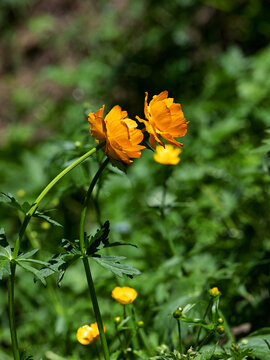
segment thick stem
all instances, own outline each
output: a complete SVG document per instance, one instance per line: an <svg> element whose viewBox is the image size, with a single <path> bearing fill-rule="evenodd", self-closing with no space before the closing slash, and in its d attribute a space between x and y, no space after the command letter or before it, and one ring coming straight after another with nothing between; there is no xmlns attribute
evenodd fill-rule
<svg viewBox="0 0 270 360"><path fill-rule="evenodd" d="M207 334L200 344L197 350L198 353L202 347L210 338L213 334L212 330L209 334Z"/></svg>
<svg viewBox="0 0 270 360"><path fill-rule="evenodd" d="M102 172L110 160L107 158L102 164L100 167L92 180L84 200L82 214L81 212L80 229L80 244L81 250L83 255L86 255L85 243L84 238L84 228L87 210L88 204L93 190Z"/></svg>
<svg viewBox="0 0 270 360"><path fill-rule="evenodd" d="M82 258L85 270L87 280L90 294L97 323L98 325L103 351L105 360L109 360L110 359L108 347L104 330L103 326L102 319L98 303L94 285L87 256L87 250L85 246L85 237L84 232L85 222L88 204L94 187L98 180L102 172L110 160L107 158L100 167L96 174L92 180L86 195L83 206L80 223L80 246L83 257Z"/></svg>
<svg viewBox="0 0 270 360"><path fill-rule="evenodd" d="M83 257L83 262L87 279L88 285L89 290L97 323L98 325L100 336L101 341L103 349L104 355L105 360L110 360L109 352L105 334L103 326L103 324L101 316L95 290L93 281L90 269L88 260L86 256Z"/></svg>
<svg viewBox="0 0 270 360"><path fill-rule="evenodd" d="M11 274L8 281L8 305L9 315L10 331L12 344L12 348L14 359L15 360L20 360L20 355L18 347L18 343L17 338L15 321L14 314L14 289L15 265L14 263L10 263L11 270Z"/></svg>
<svg viewBox="0 0 270 360"><path fill-rule="evenodd" d="M37 198L33 205L30 209L26 215L22 225L18 236L16 240L15 247L13 253L13 258L16 258L18 255L20 247L20 244L23 237L28 224L31 218L34 214L38 206L41 201L54 185L64 176L83 161L94 153L97 149L101 148L104 144L103 143L90 150L75 161L66 168L55 177L45 188L40 194Z"/></svg>
<svg viewBox="0 0 270 360"><path fill-rule="evenodd" d="M182 337L181 330L181 323L179 319L177 319L178 330L179 346L180 355L184 354L183 353Z"/></svg>
<svg viewBox="0 0 270 360"><path fill-rule="evenodd" d="M202 318L203 322L205 320L209 310L211 308L212 304L212 299L211 297L208 303L208 305L203 316L203 320ZM200 327L198 333L196 341L195 350L197 346L198 346L200 338L200 334L201 334L202 327Z"/></svg>

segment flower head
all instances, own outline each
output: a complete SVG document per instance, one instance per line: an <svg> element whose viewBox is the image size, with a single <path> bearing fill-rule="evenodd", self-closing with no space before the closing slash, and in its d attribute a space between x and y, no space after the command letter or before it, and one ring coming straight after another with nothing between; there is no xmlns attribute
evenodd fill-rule
<svg viewBox="0 0 270 360"><path fill-rule="evenodd" d="M90 325L85 325L79 328L77 332L77 340L83 345L88 345L91 343L93 343L99 339L100 337L99 331L97 323L94 323L89 326ZM105 330L105 325L104 327L104 332Z"/></svg>
<svg viewBox="0 0 270 360"><path fill-rule="evenodd" d="M216 287L214 287L210 289L209 292L211 296L216 297L220 295L220 292L218 288Z"/></svg>
<svg viewBox="0 0 270 360"><path fill-rule="evenodd" d="M176 165L180 162L180 158L179 156L181 152L181 149L180 149L168 144L166 144L165 147L161 146L160 145L156 147L156 152L153 156L155 161L165 165Z"/></svg>
<svg viewBox="0 0 270 360"><path fill-rule="evenodd" d="M141 150L146 147L139 145L143 138L143 133L137 127L136 121L129 119L126 111L122 111L120 106L114 106L107 115L103 119L104 105L95 113L89 113L88 118L90 125L90 133L100 142L106 142L104 150L105 154L111 158L120 161L122 161L128 164L132 163L132 158L139 158L141 155Z"/></svg>
<svg viewBox="0 0 270 360"><path fill-rule="evenodd" d="M187 125L188 123L185 118L180 104L174 102L174 98L168 98L168 92L163 90L159 95L155 95L148 105L147 101L148 95L147 91L145 94L145 101L144 110L145 116L147 120L140 119L138 116L137 119L145 124L147 132L150 134L149 141L152 147L155 148L157 141L160 145L165 146L164 140L168 143L174 145L178 147L182 147L184 145L174 139L185 135L187 131Z"/></svg>
<svg viewBox="0 0 270 360"><path fill-rule="evenodd" d="M112 296L115 300L124 305L132 303L137 297L137 293L135 289L128 287L115 287L112 292Z"/></svg>

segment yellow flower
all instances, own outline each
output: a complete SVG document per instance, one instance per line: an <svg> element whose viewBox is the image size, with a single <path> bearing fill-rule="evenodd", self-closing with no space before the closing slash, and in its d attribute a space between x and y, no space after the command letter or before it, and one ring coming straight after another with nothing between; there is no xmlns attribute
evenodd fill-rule
<svg viewBox="0 0 270 360"><path fill-rule="evenodd" d="M129 119L126 111L122 111L120 106L114 106L108 114L107 114L103 120L103 115L105 104L104 106L95 113L89 113L88 118L90 125L90 133L100 142L106 142L105 147L103 148L106 155L116 160L124 162L128 164L132 163L131 158L139 158L141 155L141 150L146 147L139 145L143 139L143 134L141 130L137 129L137 125L136 121Z"/></svg>
<svg viewBox="0 0 270 360"><path fill-rule="evenodd" d="M153 156L155 161L162 164L167 165L177 165L180 161L179 153L180 154L181 153L181 149L173 147L172 145L166 144L165 147L161 146L157 146L156 148L156 152Z"/></svg>
<svg viewBox="0 0 270 360"><path fill-rule="evenodd" d="M77 340L83 345L88 345L91 343L93 343L99 339L100 337L99 331L97 323L94 323L89 326L90 325L85 325L79 328L77 332ZM104 332L105 330L105 325L104 327Z"/></svg>
<svg viewBox="0 0 270 360"><path fill-rule="evenodd" d="M216 287L214 287L210 289L209 292L211 296L216 297L220 295L220 292L218 288Z"/></svg>
<svg viewBox="0 0 270 360"><path fill-rule="evenodd" d="M168 143L174 145L178 147L182 147L184 145L174 139L185 135L187 131L187 125L188 123L185 118L180 104L174 102L174 98L168 98L168 92L163 90L159 95L155 95L148 105L147 101L148 95L147 91L145 94L145 101L144 110L145 116L147 120L140 119L138 116L136 117L139 121L144 123L146 127L147 132L150 134L149 139L150 144L154 149L156 146L156 142L165 147L164 139Z"/></svg>
<svg viewBox="0 0 270 360"><path fill-rule="evenodd" d="M115 300L124 305L133 303L133 302L137 297L137 293L135 289L128 287L115 287L112 292L112 296Z"/></svg>

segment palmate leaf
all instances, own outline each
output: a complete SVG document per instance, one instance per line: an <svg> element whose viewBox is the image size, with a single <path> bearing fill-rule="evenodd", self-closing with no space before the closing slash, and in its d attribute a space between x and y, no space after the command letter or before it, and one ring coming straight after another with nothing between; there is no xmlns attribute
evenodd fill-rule
<svg viewBox="0 0 270 360"><path fill-rule="evenodd" d="M35 204L29 204L28 202L24 202L22 205L14 198L12 194L8 193L8 194L1 192L0 199L0 201L4 202L15 208L20 211L26 214L31 208ZM48 222L53 225L61 227L63 226L46 214L46 212L36 211L33 216L41 219Z"/></svg>
<svg viewBox="0 0 270 360"><path fill-rule="evenodd" d="M92 257L98 264L105 268L109 270L113 273L123 279L123 275L127 275L129 277L133 277L133 275L138 275L142 273L137 269L131 266L121 264L120 261L126 259L126 257L118 256L94 256L96 257Z"/></svg>
<svg viewBox="0 0 270 360"><path fill-rule="evenodd" d="M44 286L46 286L46 278L56 272L58 269L54 268L50 262L43 261L35 259L32 258L33 254L34 256L38 250L39 249L35 249L31 251L24 254L20 254L15 260L18 266L22 267L25 270L33 274L34 275L34 279L37 279L41 281ZM40 265L44 267L42 269L38 269L32 265ZM43 270L48 270L46 271Z"/></svg>
<svg viewBox="0 0 270 360"><path fill-rule="evenodd" d="M44 286L46 286L46 280L45 278L39 270L35 268L23 261L19 261L21 262L17 262L19 263L17 264L25 270L33 274L37 279L41 281Z"/></svg>
<svg viewBox="0 0 270 360"><path fill-rule="evenodd" d="M130 246L137 247L136 245L119 241L117 242L110 243L108 238L110 230L110 225L109 221L106 221L102 226L101 228L97 230L96 234L93 236L86 236L86 241L87 255L93 256L91 255L93 255L98 251L104 248L114 247L119 246Z"/></svg>
<svg viewBox="0 0 270 360"><path fill-rule="evenodd" d="M73 249L68 252L64 254L54 255L50 261L49 259L49 266L47 266L41 269L40 272L45 278L57 272L59 273L58 282L57 280L58 286L60 286L66 271L69 266L81 257L81 253L76 249L73 248Z"/></svg>
<svg viewBox="0 0 270 360"><path fill-rule="evenodd" d="M86 236L85 242L86 244L87 254L89 255L93 254L97 251L101 244L103 244L102 248L103 247L105 247L105 245L109 243L108 234L109 236L110 229L110 225L109 221L106 221L101 227L101 228L97 230L96 234L93 236Z"/></svg>

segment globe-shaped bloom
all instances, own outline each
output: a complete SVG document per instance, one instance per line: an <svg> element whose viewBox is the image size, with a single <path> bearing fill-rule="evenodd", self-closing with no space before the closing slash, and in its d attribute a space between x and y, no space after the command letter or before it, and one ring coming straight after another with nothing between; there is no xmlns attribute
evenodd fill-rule
<svg viewBox="0 0 270 360"><path fill-rule="evenodd" d="M146 130L149 134L149 142L154 149L156 146L156 142L165 147L164 139L168 143L174 145L178 147L182 147L184 145L180 143L174 139L185 135L187 131L187 125L188 123L185 118L180 104L174 102L174 98L168 98L168 92L163 90L159 95L155 95L148 105L147 98L148 100L148 95L147 91L145 94L144 115L145 113L146 120L136 117L139 121L145 123Z"/></svg>
<svg viewBox="0 0 270 360"><path fill-rule="evenodd" d="M112 296L115 300L124 305L133 303L133 302L137 297L137 292L135 289L128 287L115 287L112 292Z"/></svg>
<svg viewBox="0 0 270 360"><path fill-rule="evenodd" d="M132 163L132 159L141 157L141 150L146 147L139 145L142 141L144 136L141 130L137 129L137 125L136 121L129 119L126 111L122 111L120 106L114 106L107 115L103 119L104 105L95 113L91 112L88 116L88 120L90 124L90 133L100 142L104 142L104 146L103 149L106 155L113 159L129 164Z"/></svg>
<svg viewBox="0 0 270 360"><path fill-rule="evenodd" d="M180 158L179 156L181 152L181 149L175 147L169 144L166 144L165 147L161 146L160 145L156 147L156 152L153 156L155 161L162 164L167 165L176 165L180 162Z"/></svg>

